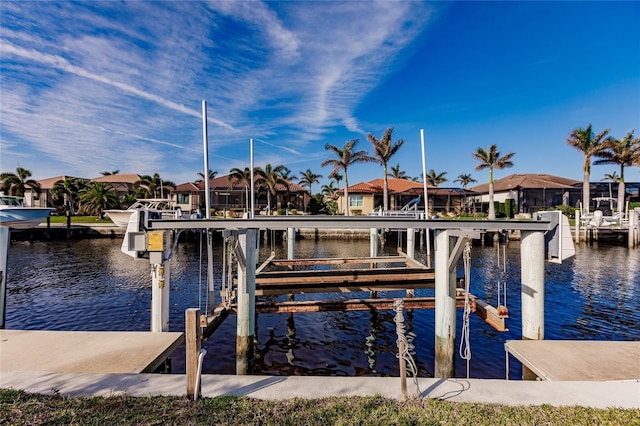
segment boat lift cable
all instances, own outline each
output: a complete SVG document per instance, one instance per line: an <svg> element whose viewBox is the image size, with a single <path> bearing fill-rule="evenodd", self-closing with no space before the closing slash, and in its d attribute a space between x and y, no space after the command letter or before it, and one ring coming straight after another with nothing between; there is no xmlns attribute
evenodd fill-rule
<svg viewBox="0 0 640 426"><path fill-rule="evenodd" d="M233 280L232 279L232 269L233 256L236 240L233 236L228 236L224 238L223 249L223 265L222 278L221 293L223 305L228 309L231 307L231 289Z"/></svg>
<svg viewBox="0 0 640 426"><path fill-rule="evenodd" d="M471 244L467 240L463 253L464 272L465 284L465 299L460 343L459 348L459 354L462 359L466 360L466 378L470 378L470 361L472 357L470 343L470 317L471 309L469 296L470 294L470 262Z"/></svg>
<svg viewBox="0 0 640 426"><path fill-rule="evenodd" d="M497 315L501 317L508 317L507 300L507 289L506 266L506 243L501 245L499 242L497 250L497 256L498 260L497 262L499 274L499 278L497 282ZM502 270L500 270L500 250L502 247Z"/></svg>
<svg viewBox="0 0 640 426"><path fill-rule="evenodd" d="M199 232L199 260L198 283L198 306L201 312L203 312L202 301L202 270L203 248L203 237L202 239L203 232Z"/></svg>

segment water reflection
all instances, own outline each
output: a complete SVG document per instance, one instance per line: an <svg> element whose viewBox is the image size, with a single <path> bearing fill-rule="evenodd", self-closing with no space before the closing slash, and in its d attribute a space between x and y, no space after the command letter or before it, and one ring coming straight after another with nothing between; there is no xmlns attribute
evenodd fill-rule
<svg viewBox="0 0 640 426"><path fill-rule="evenodd" d="M40 243L14 242L9 249L7 308L7 329L89 330L148 330L150 325L151 282L149 262L143 260L135 261L120 252L120 239ZM259 315L256 324L256 356L254 372L260 374L348 375L397 376L399 372L393 311L359 311ZM545 264L545 339L564 339L640 340L640 257L637 250L599 244L577 246L577 256L560 265ZM506 281L509 331L498 333L476 316L471 316L471 377L504 378L504 341L521 338L520 273L520 248L518 242L509 242L507 250L506 273L498 263L495 247L473 247L471 259L471 292L493 304L497 301L497 281ZM171 267L170 331L184 330L184 309L198 306L204 311L203 284L206 280L206 262L202 261L198 241L178 245ZM434 360L434 310L406 310L405 314L408 336L415 348L415 357L422 377L431 376ZM202 345L208 352L203 369L205 373L235 373L235 319L233 315ZM296 243L296 258L368 256L369 241L303 241ZM367 298L368 292L349 294L296 294L296 300L315 300L319 298ZM260 259L265 259L273 249L279 258L286 258L286 243L261 245ZM218 286L221 278L222 247L215 246L214 274ZM174 372L184 372L184 347L173 355ZM465 361L456 357L456 370L459 377L465 376ZM394 255L398 245L390 243L380 253ZM433 289L416 290L416 297L433 296ZM402 297L404 292L380 292L379 297ZM417 250L416 257L424 262L424 251ZM512 377L518 377L519 373L512 364ZM462 314L458 311L458 330L462 322ZM464 273L460 263L458 273Z"/></svg>

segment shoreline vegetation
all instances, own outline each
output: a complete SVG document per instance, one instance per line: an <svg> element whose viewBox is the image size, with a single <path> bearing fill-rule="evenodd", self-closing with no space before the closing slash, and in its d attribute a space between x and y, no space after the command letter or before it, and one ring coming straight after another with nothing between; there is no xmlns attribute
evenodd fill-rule
<svg viewBox="0 0 640 426"><path fill-rule="evenodd" d="M104 424L148 425L155 424L178 424L183 425L204 424L245 425L249 424L272 425L300 424L317 425L350 425L355 424L378 425L412 425L416 424L441 425L466 424L516 425L542 425L555 424L578 425L588 424L611 425L640 425L640 410L615 408L600 409L576 406L566 407L556 407L548 405L532 406L511 406L495 404L450 402L431 399L398 401L379 396L361 397L335 397L319 399L296 399L273 401L231 396L203 398L195 402L185 397L154 396L148 397L117 396L103 397L69 397L61 395L53 388L51 395L32 394L23 391L0 389L0 423L8 425L39 424L57 425Z"/></svg>

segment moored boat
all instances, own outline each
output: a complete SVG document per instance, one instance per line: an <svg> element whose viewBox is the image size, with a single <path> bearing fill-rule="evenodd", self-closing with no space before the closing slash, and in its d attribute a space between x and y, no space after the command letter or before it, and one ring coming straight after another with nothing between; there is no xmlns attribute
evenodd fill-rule
<svg viewBox="0 0 640 426"><path fill-rule="evenodd" d="M139 199L127 209L110 209L103 212L113 221L115 225L122 228L126 228L133 212L139 209L149 210L150 211L159 213L159 218L170 219L177 219L182 218L183 214L182 209L174 207L174 202L169 199Z"/></svg>
<svg viewBox="0 0 640 426"><path fill-rule="evenodd" d="M0 191L0 226L16 229L24 229L38 226L54 209L52 208L30 207L24 205L21 197L7 195Z"/></svg>

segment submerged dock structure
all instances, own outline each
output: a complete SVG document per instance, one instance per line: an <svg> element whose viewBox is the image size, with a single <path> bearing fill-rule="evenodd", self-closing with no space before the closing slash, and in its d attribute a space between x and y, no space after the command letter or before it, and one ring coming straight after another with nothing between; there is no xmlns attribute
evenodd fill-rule
<svg viewBox="0 0 640 426"><path fill-rule="evenodd" d="M375 302L359 300L335 305L310 304L305 308L300 304L294 303L266 306L256 304L256 294L291 294L297 291L326 291L331 287L340 290L374 291L378 288L412 288L430 285L435 288L435 297L430 302L435 309L435 377L453 377L456 348L456 307L460 305L460 292L458 288L457 264L462 254L466 242L488 232L521 231L521 267L522 333L523 339L544 340L544 261L560 262L575 253L568 221L560 212L538 213L532 221L448 221L401 217L295 217L271 217L236 220L150 220L142 210L132 216L123 245L123 251L135 258L147 258L152 267L152 331L164 331L168 330L169 265L172 254L171 235L184 230L222 231L225 236L237 239L233 247L237 260L237 272L234 307L237 314L237 374L247 374L249 370L248 360L252 355L256 311L289 312L294 309L375 309ZM288 235L294 235L295 228L314 229L369 229L374 236L377 229L408 229L407 235L413 235L416 230L427 230L434 233L434 267L431 271L409 258L392 260L405 262L405 271L412 269L411 273L395 273L387 268L375 269L383 260L377 257L377 241L371 244L371 257L363 261L370 263L370 267L360 272L292 271L295 265L319 260L268 260L268 264L283 267L284 272L268 272L266 267L257 268L257 236L260 229L287 230ZM200 319L200 333L227 313L224 308L211 306L211 311ZM501 319L493 307L482 303L479 310L485 315ZM345 264L364 260L342 259L333 261ZM288 244L295 244L295 238L288 238ZM380 301L380 306L389 302ZM215 309L220 315L213 315Z"/></svg>

